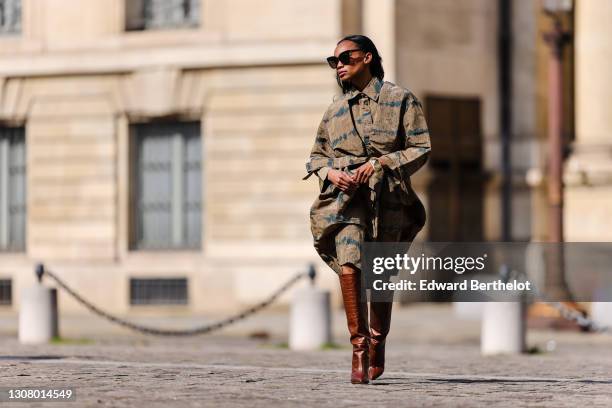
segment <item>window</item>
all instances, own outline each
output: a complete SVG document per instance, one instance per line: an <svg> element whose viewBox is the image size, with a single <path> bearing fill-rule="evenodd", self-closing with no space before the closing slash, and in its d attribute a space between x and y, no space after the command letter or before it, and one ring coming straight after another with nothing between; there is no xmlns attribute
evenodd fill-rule
<svg viewBox="0 0 612 408"><path fill-rule="evenodd" d="M0 127L0 251L22 251L25 247L26 201L26 175L25 146L25 131L23 127L14 128L6 127Z"/></svg>
<svg viewBox="0 0 612 408"><path fill-rule="evenodd" d="M196 27L199 25L200 13L200 0L126 0L126 30L142 30L172 28Z"/></svg>
<svg viewBox="0 0 612 408"><path fill-rule="evenodd" d="M20 33L21 29L21 0L0 0L0 34L15 34Z"/></svg>
<svg viewBox="0 0 612 408"><path fill-rule="evenodd" d="M137 249L178 249L199 248L201 240L201 157L200 122L179 123L158 123L134 125L135 159L134 178L133 217L135 222L133 247Z"/></svg>
<svg viewBox="0 0 612 408"><path fill-rule="evenodd" d="M187 278L160 278L150 279L132 278L130 281L130 305L184 305L188 303L187 288Z"/></svg>
<svg viewBox="0 0 612 408"><path fill-rule="evenodd" d="M12 279L0 279L0 306L6 306L12 304Z"/></svg>

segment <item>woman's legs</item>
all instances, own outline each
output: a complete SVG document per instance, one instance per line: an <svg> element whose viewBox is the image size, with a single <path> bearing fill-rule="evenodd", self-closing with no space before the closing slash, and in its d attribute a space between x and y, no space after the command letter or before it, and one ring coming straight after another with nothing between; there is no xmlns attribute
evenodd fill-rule
<svg viewBox="0 0 612 408"><path fill-rule="evenodd" d="M368 383L369 347L369 332L367 322L367 304L362 297L361 282L361 275L360 270L356 268L351 264L344 264L342 267L342 272L339 276L348 328L350 335L350 341L353 346L351 377L351 383L357 384L359 383L364 384Z"/></svg>
<svg viewBox="0 0 612 408"><path fill-rule="evenodd" d="M346 224L339 229L335 237L335 245L338 262L341 267L339 278L350 337L350 341L353 346L351 378L351 383L368 383L369 347L369 330L367 322L367 303L365 297L362 297L361 272L361 253L365 232L363 226L355 224Z"/></svg>
<svg viewBox="0 0 612 408"><path fill-rule="evenodd" d="M369 369L368 376L371 381L382 375L385 367L385 352L386 338L390 330L394 291L385 291L378 293L371 298L369 310L370 341L369 356ZM376 241L383 242L403 242L407 239L411 240L415 236L402 236L409 222L398 192L383 191L380 205L381 209L379 231ZM391 275L382 275L377 277L387 281L391 279ZM388 184L384 183L383 190L388 189Z"/></svg>
<svg viewBox="0 0 612 408"><path fill-rule="evenodd" d="M380 302L382 301L370 301L369 317L370 335L369 360L369 367L368 376L371 381L381 376L384 370L385 358L385 348L386 338L390 330L391 314L393 303L392 301Z"/></svg>
<svg viewBox="0 0 612 408"><path fill-rule="evenodd" d="M368 376L371 381L381 376L384 370L385 362L385 350L386 338L390 330L394 291L386 291L377 294L375 301L371 301L369 311L370 342L369 355L369 369ZM395 212L388 209L383 218L385 222L381 227L378 241L384 242L402 242L407 244L406 249L407 253L410 246L420 229L419 226L409 224L404 214ZM397 221L397 225L390 224L389 219ZM391 279L388 275L382 279Z"/></svg>

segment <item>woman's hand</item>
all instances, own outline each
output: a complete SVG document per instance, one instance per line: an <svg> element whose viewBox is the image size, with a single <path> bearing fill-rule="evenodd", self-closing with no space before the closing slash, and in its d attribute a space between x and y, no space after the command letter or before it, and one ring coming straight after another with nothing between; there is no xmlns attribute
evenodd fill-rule
<svg viewBox="0 0 612 408"><path fill-rule="evenodd" d="M348 193L354 189L357 188L358 184L351 175L339 170L335 169L330 169L327 174L327 178L329 179L331 183L337 186L342 192Z"/></svg>
<svg viewBox="0 0 612 408"><path fill-rule="evenodd" d="M354 179L357 183L362 184L368 181L369 179L375 171L373 166L370 162L366 162L358 168L353 176Z"/></svg>

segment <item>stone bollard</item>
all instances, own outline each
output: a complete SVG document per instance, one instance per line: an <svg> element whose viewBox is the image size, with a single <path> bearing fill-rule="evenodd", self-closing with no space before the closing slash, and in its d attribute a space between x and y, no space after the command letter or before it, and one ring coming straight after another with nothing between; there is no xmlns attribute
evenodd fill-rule
<svg viewBox="0 0 612 408"><path fill-rule="evenodd" d="M41 280L44 269L42 265L37 265L37 273L39 277L39 282L33 286L24 288L21 293L21 297L19 309L19 341L23 344L40 344L47 343L55 337L59 337L58 322L57 289L43 286Z"/></svg>
<svg viewBox="0 0 612 408"><path fill-rule="evenodd" d="M330 292L319 289L314 286L314 280L315 274L314 265L311 265L309 274L311 279L311 285L305 288L297 290L292 301L290 316L289 348L293 350L313 350L331 342L331 323Z"/></svg>
<svg viewBox="0 0 612 408"><path fill-rule="evenodd" d="M480 321L482 318L485 302L474 302L458 301L460 302L455 301L453 304L453 312L454 316L461 320L465 320Z"/></svg>
<svg viewBox="0 0 612 408"><path fill-rule="evenodd" d="M481 335L481 352L483 355L506 354L518 354L526 351L526 304L522 294L518 294L514 297L517 301L505 301L501 302L491 301L485 303L482 316ZM508 281L513 273L506 264L502 264L500 270L500 275L503 281Z"/></svg>
<svg viewBox="0 0 612 408"><path fill-rule="evenodd" d="M612 327L612 302L591 302L591 317L598 325L608 327Z"/></svg>
<svg viewBox="0 0 612 408"><path fill-rule="evenodd" d="M524 302L518 301L514 302L486 302L483 311L481 338L481 352L483 355L523 353L526 349L526 307Z"/></svg>

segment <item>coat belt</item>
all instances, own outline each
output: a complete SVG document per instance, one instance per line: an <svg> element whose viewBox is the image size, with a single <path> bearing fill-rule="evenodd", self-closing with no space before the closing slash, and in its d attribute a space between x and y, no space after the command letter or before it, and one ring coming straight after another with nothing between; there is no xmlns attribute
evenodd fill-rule
<svg viewBox="0 0 612 408"><path fill-rule="evenodd" d="M310 161L306 163L306 167L308 174L302 179L304 180L308 179L313 173L323 167L331 167L337 169L341 169L350 166L355 165L362 164L368 161L371 157L355 156L345 156L337 158L318 158Z"/></svg>

